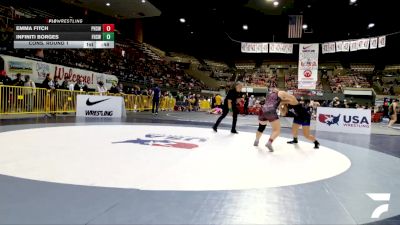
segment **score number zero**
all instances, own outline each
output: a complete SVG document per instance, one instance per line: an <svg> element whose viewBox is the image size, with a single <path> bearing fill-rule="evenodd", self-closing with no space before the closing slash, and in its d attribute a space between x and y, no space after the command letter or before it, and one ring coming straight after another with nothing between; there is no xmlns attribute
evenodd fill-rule
<svg viewBox="0 0 400 225"><path fill-rule="evenodd" d="M91 40L97 40L110 41L114 41L114 33L112 32L105 32L107 33L97 34L92 34L91 36Z"/></svg>
<svg viewBox="0 0 400 225"><path fill-rule="evenodd" d="M102 26L99 25L91 26L91 31L101 31L103 32L102 35L98 34L92 34L91 37L92 40L97 40L110 41L114 41L114 24L102 24Z"/></svg>
<svg viewBox="0 0 400 225"><path fill-rule="evenodd" d="M101 25L95 25L91 26L91 31L94 32L114 32L115 26L114 28L114 24L103 24Z"/></svg>

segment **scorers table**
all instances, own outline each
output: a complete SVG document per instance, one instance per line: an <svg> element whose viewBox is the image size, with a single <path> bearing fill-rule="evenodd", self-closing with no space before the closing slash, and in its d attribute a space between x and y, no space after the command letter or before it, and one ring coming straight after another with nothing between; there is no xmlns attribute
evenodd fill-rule
<svg viewBox="0 0 400 225"><path fill-rule="evenodd" d="M74 19L76 20L47 19L45 24L15 24L14 29L14 49L21 49L82 49L86 48L91 49L110 49L114 48L114 24L78 24L84 20Z"/></svg>

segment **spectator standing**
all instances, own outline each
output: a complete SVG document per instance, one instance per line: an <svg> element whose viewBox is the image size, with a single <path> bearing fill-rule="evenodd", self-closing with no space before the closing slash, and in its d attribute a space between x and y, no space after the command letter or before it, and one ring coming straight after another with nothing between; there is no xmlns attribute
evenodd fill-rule
<svg viewBox="0 0 400 225"><path fill-rule="evenodd" d="M51 79L50 74L47 74L45 79L42 83L42 88L49 89L50 89L49 82L50 84Z"/></svg>
<svg viewBox="0 0 400 225"><path fill-rule="evenodd" d="M115 82L114 83L113 81L112 86L109 91L109 92L113 94L117 94L119 92L117 88L117 86Z"/></svg>
<svg viewBox="0 0 400 225"><path fill-rule="evenodd" d="M88 90L87 84L85 83L84 82L82 77L80 77L78 82L75 84L74 89L74 90L83 92L87 92Z"/></svg>
<svg viewBox="0 0 400 225"><path fill-rule="evenodd" d="M61 89L62 88L59 82L59 78L57 77L55 77L54 82L54 88L57 89Z"/></svg>
<svg viewBox="0 0 400 225"><path fill-rule="evenodd" d="M217 94L215 97L215 107L222 108L222 98L220 94Z"/></svg>
<svg viewBox="0 0 400 225"><path fill-rule="evenodd" d="M247 92L244 96L244 114L246 115L250 114L248 113L249 103L249 99L248 94Z"/></svg>
<svg viewBox="0 0 400 225"><path fill-rule="evenodd" d="M153 90L152 88L152 113L156 115L158 114L158 109L160 100L161 92L161 91L157 83L154 86Z"/></svg>
<svg viewBox="0 0 400 225"><path fill-rule="evenodd" d="M50 78L50 74L47 74L46 79L43 81L42 86L43 87L47 89L48 89L48 96L50 101L50 105L48 106L46 106L46 108L49 107L50 111L51 111L51 115L55 115L56 108L55 101L55 84L51 77Z"/></svg>
<svg viewBox="0 0 400 225"><path fill-rule="evenodd" d="M16 77L18 77L12 81L13 86L17 86L21 87L25 85L23 84L26 83L22 80L21 75L19 72L17 75L16 73Z"/></svg>
<svg viewBox="0 0 400 225"><path fill-rule="evenodd" d="M34 82L31 80L29 75L27 75L26 74L25 79L24 87L26 87L25 90L26 108L27 111L30 112L32 111L33 107L33 99L35 94L35 90L36 86Z"/></svg>
<svg viewBox="0 0 400 225"><path fill-rule="evenodd" d="M249 99L249 104L248 104L250 108L254 106L255 104L255 100L254 95L251 95Z"/></svg>
<svg viewBox="0 0 400 225"><path fill-rule="evenodd" d="M389 114L390 120L388 126L388 127L392 128L393 126L397 121L398 105L399 100L395 99L389 106Z"/></svg>
<svg viewBox="0 0 400 225"><path fill-rule="evenodd" d="M194 111L198 111L199 109L199 105L200 107L199 103L200 99L200 95L198 94L196 95L194 95Z"/></svg>
<svg viewBox="0 0 400 225"><path fill-rule="evenodd" d="M99 81L97 87L97 92L101 93L100 94L100 96L106 95L107 93L107 88L105 87L103 82L101 81Z"/></svg>
<svg viewBox="0 0 400 225"><path fill-rule="evenodd" d="M124 94L124 87L122 83L119 83L118 87L117 88L118 93L120 94Z"/></svg>
<svg viewBox="0 0 400 225"><path fill-rule="evenodd" d="M61 85L61 88L65 90L69 90L69 78L67 77L65 77L64 80Z"/></svg>
<svg viewBox="0 0 400 225"><path fill-rule="evenodd" d="M0 73L0 85L10 85L12 82L11 78L7 76L5 69L4 71L3 69Z"/></svg>
<svg viewBox="0 0 400 225"><path fill-rule="evenodd" d="M69 82L69 83L68 87L69 91L74 91L75 84L74 84L72 80Z"/></svg>

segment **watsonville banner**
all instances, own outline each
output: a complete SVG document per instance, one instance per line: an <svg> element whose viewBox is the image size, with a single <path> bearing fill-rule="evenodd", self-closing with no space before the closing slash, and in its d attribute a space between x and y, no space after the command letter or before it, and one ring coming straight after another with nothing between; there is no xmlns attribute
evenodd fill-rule
<svg viewBox="0 0 400 225"><path fill-rule="evenodd" d="M89 88L94 89L96 88L99 81L102 81L107 89L111 88L113 82L118 82L118 78L116 76L85 70L64 66L47 63L40 61L36 61L28 59L21 58L3 55L0 56L3 61L4 65L3 65L7 75L8 75L13 79L18 72L22 75L29 75L32 81L36 83L42 83L46 77L49 73L51 78L59 78L60 85L65 78L68 78L74 82L76 82L81 76L86 84L87 83Z"/></svg>
<svg viewBox="0 0 400 225"><path fill-rule="evenodd" d="M299 49L299 54L298 77L298 89L316 89L316 84L318 80L318 62L319 48L319 44L300 44Z"/></svg>

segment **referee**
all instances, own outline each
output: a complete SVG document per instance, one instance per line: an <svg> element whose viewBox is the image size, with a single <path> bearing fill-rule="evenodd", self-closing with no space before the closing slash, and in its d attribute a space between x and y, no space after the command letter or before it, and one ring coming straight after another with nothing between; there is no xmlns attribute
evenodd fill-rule
<svg viewBox="0 0 400 225"><path fill-rule="evenodd" d="M222 120L226 117L228 113L232 113L233 119L232 124L231 133L235 134L239 134L236 130L237 117L239 112L239 110L237 107L237 99L240 98L240 93L242 89L243 85L241 82L237 82L231 90L229 90L227 95L225 98L223 108L222 106L223 112L221 116L220 116L214 125L213 128L214 131L217 132L217 129Z"/></svg>

